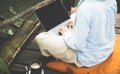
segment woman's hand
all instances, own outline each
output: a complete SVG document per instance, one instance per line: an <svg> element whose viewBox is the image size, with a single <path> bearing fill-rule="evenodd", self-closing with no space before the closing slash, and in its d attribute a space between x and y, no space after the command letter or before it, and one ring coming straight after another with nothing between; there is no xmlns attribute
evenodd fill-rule
<svg viewBox="0 0 120 74"><path fill-rule="evenodd" d="M71 13L75 13L77 11L77 7L71 7Z"/></svg>
<svg viewBox="0 0 120 74"><path fill-rule="evenodd" d="M69 21L67 25L67 27L72 27L73 25L73 21Z"/></svg>
<svg viewBox="0 0 120 74"><path fill-rule="evenodd" d="M72 29L66 26L62 26L59 30L59 33L63 35L65 32L70 32L71 30Z"/></svg>

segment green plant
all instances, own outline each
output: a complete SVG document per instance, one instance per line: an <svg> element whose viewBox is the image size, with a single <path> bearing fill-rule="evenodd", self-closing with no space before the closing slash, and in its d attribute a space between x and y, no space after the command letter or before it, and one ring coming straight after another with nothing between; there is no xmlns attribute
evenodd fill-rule
<svg viewBox="0 0 120 74"><path fill-rule="evenodd" d="M19 18L14 24L19 27L20 25L21 27L22 23L26 20L22 18Z"/></svg>
<svg viewBox="0 0 120 74"><path fill-rule="evenodd" d="M4 63L2 59L0 57L0 74L2 73L6 74L10 74L10 73L7 67Z"/></svg>

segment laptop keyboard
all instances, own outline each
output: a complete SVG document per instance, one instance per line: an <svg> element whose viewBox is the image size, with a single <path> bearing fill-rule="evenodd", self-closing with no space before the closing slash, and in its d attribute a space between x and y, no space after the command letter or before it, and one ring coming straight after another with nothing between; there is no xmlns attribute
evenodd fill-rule
<svg viewBox="0 0 120 74"><path fill-rule="evenodd" d="M68 24L69 20L69 19L65 21L56 26L48 31L48 32L52 32L58 35L59 35L58 29L59 30L61 26L66 26Z"/></svg>

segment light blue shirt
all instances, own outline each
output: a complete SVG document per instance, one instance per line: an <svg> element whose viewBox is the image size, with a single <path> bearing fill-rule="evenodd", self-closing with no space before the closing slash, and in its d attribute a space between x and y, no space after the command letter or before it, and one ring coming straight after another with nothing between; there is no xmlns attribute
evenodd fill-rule
<svg viewBox="0 0 120 74"><path fill-rule="evenodd" d="M114 26L116 18L117 6L115 0L109 0L103 1L105 0L99 1L101 0L94 0L92 1L88 0L84 0L79 6L78 4L78 9L76 15L74 24L72 32L67 32L63 34L63 37L67 45L71 48L77 52L77 57L81 64L85 65L83 66L89 67L102 63L104 61L110 56L113 51L115 39L115 33ZM113 1L115 2L112 2Z"/></svg>

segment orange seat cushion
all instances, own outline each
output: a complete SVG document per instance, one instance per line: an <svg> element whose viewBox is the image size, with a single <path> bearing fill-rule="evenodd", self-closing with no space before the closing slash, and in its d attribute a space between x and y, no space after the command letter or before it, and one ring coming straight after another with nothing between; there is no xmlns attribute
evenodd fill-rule
<svg viewBox="0 0 120 74"><path fill-rule="evenodd" d="M116 40L114 48L114 51L110 57L104 62L98 65L94 66L88 68L84 67L79 68L74 65L69 64L61 61L52 61L50 62L45 66L51 69L63 72L66 72L67 73L69 69L72 73L73 74L120 74L120 36L118 36L117 35Z"/></svg>

